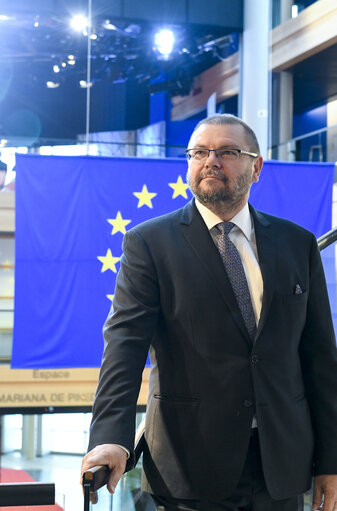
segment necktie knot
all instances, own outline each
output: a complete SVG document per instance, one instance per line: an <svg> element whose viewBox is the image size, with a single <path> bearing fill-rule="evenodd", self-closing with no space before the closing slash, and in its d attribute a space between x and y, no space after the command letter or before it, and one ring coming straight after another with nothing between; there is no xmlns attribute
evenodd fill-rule
<svg viewBox="0 0 337 511"><path fill-rule="evenodd" d="M234 223L230 222L222 222L218 224L217 225L217 226L221 233L225 235L228 235L235 225Z"/></svg>

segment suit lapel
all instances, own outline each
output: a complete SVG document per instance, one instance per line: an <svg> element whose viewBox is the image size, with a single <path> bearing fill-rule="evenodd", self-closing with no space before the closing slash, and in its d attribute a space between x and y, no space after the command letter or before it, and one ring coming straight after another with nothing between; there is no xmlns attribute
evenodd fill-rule
<svg viewBox="0 0 337 511"><path fill-rule="evenodd" d="M196 208L193 200L182 209L181 226L184 237L192 248L196 256L220 293L238 327L249 344L251 344L246 328L229 280L225 271L218 251L202 218ZM263 297L261 313L256 336L255 341L257 340L266 322L269 312L274 290L273 284L276 273L276 265L277 251L275 234L271 228L270 223L267 217L250 206L250 210L253 217L259 263L263 280Z"/></svg>
<svg viewBox="0 0 337 511"><path fill-rule="evenodd" d="M205 224L200 214L196 208L193 200L184 207L181 222L181 227L183 235L193 250L197 258L200 262L205 270L213 281L214 286L218 289L234 320L247 341L251 346L251 341L247 331L239 308L232 288L219 253Z"/></svg>
<svg viewBox="0 0 337 511"><path fill-rule="evenodd" d="M268 316L274 290L273 282L274 282L276 274L276 262L277 254L275 234L271 228L269 220L261 213L255 210L250 205L250 210L253 217L259 263L263 280L263 298L260 319L255 340L256 341L260 334L264 326Z"/></svg>

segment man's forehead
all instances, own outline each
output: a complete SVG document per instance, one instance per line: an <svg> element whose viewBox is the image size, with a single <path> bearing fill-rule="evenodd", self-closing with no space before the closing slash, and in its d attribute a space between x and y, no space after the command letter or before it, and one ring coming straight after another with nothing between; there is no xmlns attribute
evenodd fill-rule
<svg viewBox="0 0 337 511"><path fill-rule="evenodd" d="M197 142L201 142L208 139L215 137L220 138L228 138L234 141L242 141L246 139L245 129L239 124L203 124L193 133L190 140L189 147Z"/></svg>

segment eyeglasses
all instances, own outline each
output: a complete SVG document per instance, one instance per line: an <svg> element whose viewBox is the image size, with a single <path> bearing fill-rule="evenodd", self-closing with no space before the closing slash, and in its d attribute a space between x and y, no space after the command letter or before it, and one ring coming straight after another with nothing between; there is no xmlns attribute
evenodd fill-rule
<svg viewBox="0 0 337 511"><path fill-rule="evenodd" d="M185 152L187 159L197 160L199 161L207 159L209 156L211 151L215 152L216 157L221 160L232 161L238 160L240 155L246 155L255 158L259 157L257 153L248 152L240 149L205 149L194 148L192 149L187 149Z"/></svg>

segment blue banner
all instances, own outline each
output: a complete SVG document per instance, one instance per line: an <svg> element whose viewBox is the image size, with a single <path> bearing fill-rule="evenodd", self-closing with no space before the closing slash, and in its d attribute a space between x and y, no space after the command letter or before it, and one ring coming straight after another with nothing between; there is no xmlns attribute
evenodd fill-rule
<svg viewBox="0 0 337 511"><path fill-rule="evenodd" d="M252 185L250 200L253 206L260 210L273 215L288 219L306 228L319 237L331 229L332 221L332 191L334 176L334 163L283 162L275 161L267 161L263 167L259 182Z"/></svg>
<svg viewBox="0 0 337 511"><path fill-rule="evenodd" d="M182 159L148 159L17 155L16 176L16 251L15 274L15 306L12 363L12 368L50 368L99 367L103 348L102 327L110 308L121 255L123 234L130 228L147 219L183 207L191 196L186 184L186 161ZM286 164L278 162L266 162L260 182L252 187L251 202L258 209L294 220L310 229L318 236L331 228L332 190L334 168L333 164Z"/></svg>

